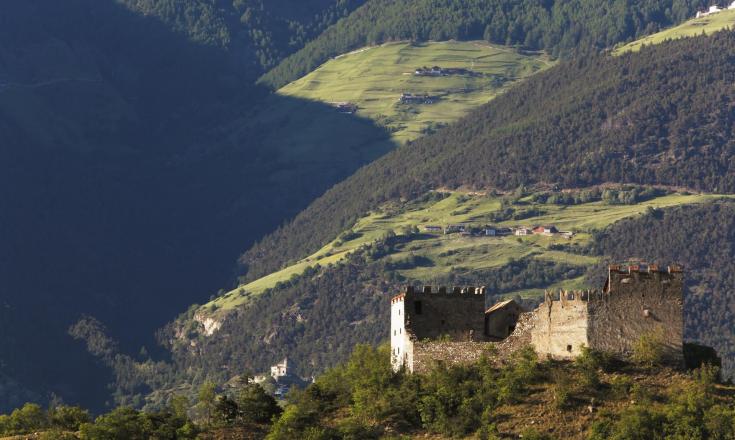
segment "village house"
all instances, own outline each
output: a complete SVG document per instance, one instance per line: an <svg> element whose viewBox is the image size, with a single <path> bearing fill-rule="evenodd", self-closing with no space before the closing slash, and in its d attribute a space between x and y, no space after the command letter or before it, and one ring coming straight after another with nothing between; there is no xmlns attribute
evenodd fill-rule
<svg viewBox="0 0 735 440"><path fill-rule="evenodd" d="M357 112L358 108L356 104L349 102L334 102L330 103L335 109L338 113L347 114L353 114Z"/></svg>
<svg viewBox="0 0 735 440"><path fill-rule="evenodd" d="M435 98L430 96L426 94L422 95L414 95L410 93L403 93L399 99L399 103L404 104L434 104Z"/></svg>
<svg viewBox="0 0 735 440"><path fill-rule="evenodd" d="M543 226L538 226L533 229L533 234L540 235L551 236L559 232L557 228L555 226L551 225L547 225Z"/></svg>
<svg viewBox="0 0 735 440"><path fill-rule="evenodd" d="M683 364L683 272L678 266L660 269L654 264L609 265L607 280L602 290L545 292L543 301L533 312L526 312L521 305L512 300L507 300L486 308L486 287L433 288L429 286L420 289L409 286L402 292L391 298L390 330L391 334L392 366L396 371L404 367L411 372L425 372L438 360L452 365L478 361L494 345L501 356L530 344L542 358L575 359L585 346L620 358L630 357L641 335L656 334L661 340L663 357L669 362L678 365Z"/></svg>
<svg viewBox="0 0 735 440"><path fill-rule="evenodd" d="M288 375L288 359L284 358L282 361L272 366L271 367L271 377L276 381Z"/></svg>
<svg viewBox="0 0 735 440"><path fill-rule="evenodd" d="M443 230L444 229L440 226L436 225L426 225L425 224L424 229L426 232L442 232Z"/></svg>
<svg viewBox="0 0 735 440"><path fill-rule="evenodd" d="M444 234L459 233L463 233L466 231L466 227L463 225L449 225L444 228Z"/></svg>
<svg viewBox="0 0 735 440"><path fill-rule="evenodd" d="M721 12L725 10L735 10L735 0L731 4L724 9L719 7L719 5L712 5L705 11L697 11L695 18L699 18L714 14Z"/></svg>
<svg viewBox="0 0 735 440"><path fill-rule="evenodd" d="M483 232L485 236L496 236L497 234L497 228L490 226L484 228Z"/></svg>
<svg viewBox="0 0 735 440"><path fill-rule="evenodd" d="M531 235L533 234L533 230L529 228L525 227L518 227L513 230L513 234L516 236L524 236Z"/></svg>
<svg viewBox="0 0 735 440"><path fill-rule="evenodd" d="M430 76L434 77L456 75L461 75L473 73L468 70L463 68L444 68L437 66L430 67L422 67L415 70L414 75L417 76Z"/></svg>

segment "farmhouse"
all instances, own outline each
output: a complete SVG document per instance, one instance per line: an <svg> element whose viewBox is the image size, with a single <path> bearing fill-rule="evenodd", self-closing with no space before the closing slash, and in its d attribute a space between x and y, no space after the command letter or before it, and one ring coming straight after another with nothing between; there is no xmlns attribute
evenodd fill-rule
<svg viewBox="0 0 735 440"><path fill-rule="evenodd" d="M458 233L463 233L466 231L466 227L463 225L449 225L444 228L444 234Z"/></svg>
<svg viewBox="0 0 735 440"><path fill-rule="evenodd" d="M551 236L559 232L557 228L555 226L551 225L547 225L545 226L538 226L533 229L533 234Z"/></svg>
<svg viewBox="0 0 735 440"><path fill-rule="evenodd" d="M572 359L580 355L584 346L620 357L630 356L637 341L642 335L655 334L661 338L665 357L673 364L683 363L683 273L679 267L669 267L663 270L654 265L637 264L624 266L617 265L609 266L607 281L601 291L545 292L544 301L533 312L527 312L513 300L498 303L485 309L486 287L433 288L429 285L420 290L411 286L391 299L391 331L392 367L397 370L403 367L412 372L425 372L436 360L452 364L477 361L494 344L505 355L524 345L531 344L540 355L556 359Z"/></svg>
<svg viewBox="0 0 735 440"><path fill-rule="evenodd" d="M443 68L438 66L434 66L430 68L425 66L415 70L414 75L417 76L430 76L434 77L456 75L462 75L471 74L472 72L466 69L462 68Z"/></svg>
<svg viewBox="0 0 735 440"><path fill-rule="evenodd" d="M705 17L709 15L714 14L721 12L725 9L720 8L719 5L712 5L705 11L698 11L696 14L695 18L698 18ZM735 1L733 1L726 9L731 10L735 9Z"/></svg>
<svg viewBox="0 0 735 440"><path fill-rule="evenodd" d="M426 94L422 95L414 95L410 93L403 93L399 99L399 103L404 104L434 104L435 98L430 96Z"/></svg>
<svg viewBox="0 0 735 440"><path fill-rule="evenodd" d="M425 225L424 228L425 231L430 232L442 232L443 228L441 226L435 225Z"/></svg>
<svg viewBox="0 0 735 440"><path fill-rule="evenodd" d="M338 113L349 114L353 114L357 112L358 108L356 104L349 102L334 102L330 103L335 109Z"/></svg>
<svg viewBox="0 0 735 440"><path fill-rule="evenodd" d="M513 230L514 235L517 236L525 236L533 234L533 230L530 229L526 227L518 227Z"/></svg>

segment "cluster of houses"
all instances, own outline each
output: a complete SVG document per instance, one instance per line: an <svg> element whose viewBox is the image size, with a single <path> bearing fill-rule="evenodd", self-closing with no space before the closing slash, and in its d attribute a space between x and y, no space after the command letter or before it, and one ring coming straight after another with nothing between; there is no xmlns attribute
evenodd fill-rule
<svg viewBox="0 0 735 440"><path fill-rule="evenodd" d="M549 236L561 236L565 238L572 238L575 233L568 231L560 231L553 225L543 225L532 227L518 226L520 227L498 227L492 226L474 227L458 224L444 226L434 225L428 225L424 226L424 231L434 233L442 233L446 235L457 233L463 236L469 237L488 236L492 237L499 236L511 236L509 235L520 236L538 235Z"/></svg>
<svg viewBox="0 0 735 440"><path fill-rule="evenodd" d="M710 6L708 10L704 11L698 11L695 18L699 18L707 16L713 14L721 12L725 10L735 10L735 1L733 1L730 5L724 8L719 7L719 5L714 5Z"/></svg>
<svg viewBox="0 0 735 440"><path fill-rule="evenodd" d="M416 95L409 93L402 93L398 101L399 103L404 104L433 104L437 98L427 95L429 94L420 95Z"/></svg>
<svg viewBox="0 0 735 440"><path fill-rule="evenodd" d="M358 108L356 104L349 102L331 102L330 104L338 113L347 114L353 114L357 112Z"/></svg>
<svg viewBox="0 0 735 440"><path fill-rule="evenodd" d="M468 75L474 73L468 69L460 68L443 68L438 66L434 66L429 68L424 66L415 70L414 75L417 76L426 76L435 77L455 75Z"/></svg>

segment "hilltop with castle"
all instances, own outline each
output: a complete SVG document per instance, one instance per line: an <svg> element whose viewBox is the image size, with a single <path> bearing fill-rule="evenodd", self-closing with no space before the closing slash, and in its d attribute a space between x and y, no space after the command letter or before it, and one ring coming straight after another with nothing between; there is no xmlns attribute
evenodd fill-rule
<svg viewBox="0 0 735 440"><path fill-rule="evenodd" d="M572 359L582 353L582 346L624 358L632 354L635 345L642 335L655 334L663 344L665 357L670 363L683 364L683 273L680 267L659 268L655 264L609 265L607 280L602 290L546 292L542 303L534 311L528 311L514 300L508 300L486 307L486 289L482 287L433 288L427 285L420 289L410 286L391 299L391 333L392 365L395 370L403 367L412 372L426 371L434 361L444 361L450 364L475 362L494 345L500 354L507 354L531 343L539 356L557 359Z"/></svg>

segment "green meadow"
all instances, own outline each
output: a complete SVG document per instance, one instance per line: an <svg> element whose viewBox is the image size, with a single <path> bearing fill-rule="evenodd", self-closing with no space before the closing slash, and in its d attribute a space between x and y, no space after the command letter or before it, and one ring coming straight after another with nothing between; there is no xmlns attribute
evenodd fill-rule
<svg viewBox="0 0 735 440"><path fill-rule="evenodd" d="M679 25L645 37L625 45L615 50L614 53L619 54L631 51L638 51L644 45L658 44L665 41L681 38L696 36L704 34L710 35L715 32L730 28L735 24L735 10L728 10L699 18L693 18Z"/></svg>
<svg viewBox="0 0 735 440"><path fill-rule="evenodd" d="M460 42L459 41L420 43L396 42L365 48L334 58L307 75L281 88L278 94L331 103L348 102L358 105L357 115L369 118L388 128L399 143L414 139L443 125L456 120L472 109L486 103L512 84L552 65L551 61L542 53L522 53L512 48L494 45L481 41ZM465 68L473 73L436 77L414 76L415 69L425 67ZM402 93L429 95L437 99L433 104L399 104L398 100Z"/></svg>
<svg viewBox="0 0 735 440"><path fill-rule="evenodd" d="M466 271L496 268L522 258L533 258L586 267L595 263L597 258L558 249L560 244L585 245L591 238L591 234L623 219L644 214L652 208L664 208L680 205L710 202L727 196L704 194L690 194L672 193L630 205L612 205L602 201L570 205L561 205L532 202L530 197L521 200L523 210L536 213L522 220L491 221L492 215L501 209L501 197L455 191L427 195L414 201L388 204L360 219L351 229L310 256L279 271L239 287L212 301L204 307L226 310L247 303L249 299L304 271L310 266L337 264L349 254L364 245L375 242L390 232L400 235L414 226L423 234L421 239L411 241L394 253L382 258L398 261L418 255L428 264L396 271L405 278L430 283L435 278L448 274L452 269ZM426 233L424 227L428 225L446 226L450 224L457 224L480 227L487 224L508 227L554 224L559 230L573 232L573 237L535 235L492 237L480 236L466 237L459 234ZM564 281L550 288L581 288L583 282L580 278ZM523 296L538 295L538 290L512 292Z"/></svg>

